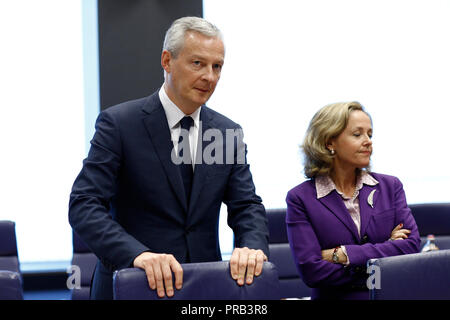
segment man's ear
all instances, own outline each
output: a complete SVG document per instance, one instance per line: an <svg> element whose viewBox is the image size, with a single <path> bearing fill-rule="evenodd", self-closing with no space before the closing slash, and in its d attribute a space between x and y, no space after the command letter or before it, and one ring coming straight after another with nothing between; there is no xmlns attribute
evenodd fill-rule
<svg viewBox="0 0 450 320"><path fill-rule="evenodd" d="M170 73L171 67L172 56L170 52L166 50L165 49L162 53L161 58L161 64L164 70L168 73Z"/></svg>

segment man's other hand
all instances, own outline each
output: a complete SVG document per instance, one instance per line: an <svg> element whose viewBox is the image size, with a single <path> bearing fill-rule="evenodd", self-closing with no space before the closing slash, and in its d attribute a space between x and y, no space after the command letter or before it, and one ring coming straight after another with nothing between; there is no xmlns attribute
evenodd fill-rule
<svg viewBox="0 0 450 320"><path fill-rule="evenodd" d="M230 270L232 278L237 281L240 286L244 285L244 279L246 275L245 283L252 284L254 276L259 276L262 271L264 261L268 261L267 257L262 250L250 249L245 247L243 248L235 248L230 259Z"/></svg>

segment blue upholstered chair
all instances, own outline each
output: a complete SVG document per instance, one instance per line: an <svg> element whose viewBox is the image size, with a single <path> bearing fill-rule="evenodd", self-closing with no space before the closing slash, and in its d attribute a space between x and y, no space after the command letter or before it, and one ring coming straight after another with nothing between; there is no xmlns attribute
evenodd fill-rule
<svg viewBox="0 0 450 320"><path fill-rule="evenodd" d="M450 299L450 250L439 250L430 252L388 257L377 259L372 259L368 261L368 270L373 272L370 278L373 287L370 291L371 300L446 300ZM379 281L377 289L377 276Z"/></svg>
<svg viewBox="0 0 450 320"><path fill-rule="evenodd" d="M12 221L0 221L0 270L7 270L15 272L20 275L20 271L18 255L16 236L15 227L15 223Z"/></svg>
<svg viewBox="0 0 450 320"><path fill-rule="evenodd" d="M15 222L11 221L3 220L0 223L0 300L23 300L23 292L21 274L18 255L15 226Z"/></svg>
<svg viewBox="0 0 450 320"><path fill-rule="evenodd" d="M434 234L435 238L435 242L439 249L450 249L450 203L430 203L428 204L413 204L409 205L410 208L418 226L420 237L421 235L421 249L426 242L428 234Z"/></svg>
<svg viewBox="0 0 450 320"><path fill-rule="evenodd" d="M286 220L286 209L271 209L267 211L269 231L269 247L270 255L269 260L277 266L280 284L280 290L282 298L302 298L311 296L311 289L303 281L300 277L294 262L287 236Z"/></svg>
<svg viewBox="0 0 450 320"><path fill-rule="evenodd" d="M19 273L7 270L0 270L0 300L23 300L23 292L21 280L21 277Z"/></svg>
<svg viewBox="0 0 450 320"><path fill-rule="evenodd" d="M79 267L81 272L81 288L77 289L76 288L72 289L72 293L71 300L89 300L90 296L90 290L91 280L97 261L97 257L90 250L77 234L73 231L73 252L72 265Z"/></svg>
<svg viewBox="0 0 450 320"><path fill-rule="evenodd" d="M278 276L276 268L272 263L268 262L264 263L262 275L254 278L254 282L250 285L238 286L236 281L231 278L229 266L229 261L194 263L182 264L183 272L183 288L180 290L176 290L172 298L162 298L172 300L276 300L280 299ZM157 295L156 290L151 290L148 283L144 270L136 268L130 268L117 271L113 274L114 300L161 300Z"/></svg>

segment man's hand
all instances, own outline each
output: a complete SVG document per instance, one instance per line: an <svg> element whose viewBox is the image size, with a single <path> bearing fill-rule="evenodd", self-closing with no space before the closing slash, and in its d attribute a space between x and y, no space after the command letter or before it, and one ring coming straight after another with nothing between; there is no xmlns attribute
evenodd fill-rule
<svg viewBox="0 0 450 320"><path fill-rule="evenodd" d="M172 271L175 277L175 286L179 291L182 287L183 279L183 271L181 266L172 254L159 254L148 252L144 252L137 256L133 262L133 266L139 268L144 269L146 274L149 285L152 290L157 290L157 293L160 298L164 297L166 292L168 297L172 297L174 293L172 277Z"/></svg>
<svg viewBox="0 0 450 320"><path fill-rule="evenodd" d="M256 250L245 247L243 248L235 248L230 259L230 270L232 278L237 281L238 285L244 285L244 280L246 274L246 284L252 284L254 276L259 276L262 271L264 261L268 261L267 257L261 249Z"/></svg>

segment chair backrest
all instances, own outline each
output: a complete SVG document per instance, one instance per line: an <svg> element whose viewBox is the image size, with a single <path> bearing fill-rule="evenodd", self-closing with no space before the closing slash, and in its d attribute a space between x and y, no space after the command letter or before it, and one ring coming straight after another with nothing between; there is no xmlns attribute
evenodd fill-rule
<svg viewBox="0 0 450 320"><path fill-rule="evenodd" d="M81 276L81 280L80 282L81 288L77 289L77 288L72 289L72 293L71 300L89 300L90 296L90 288L92 276L97 262L97 258L95 254L91 252L87 246L77 234L73 231L73 249L72 266L77 266L80 268Z"/></svg>
<svg viewBox="0 0 450 320"><path fill-rule="evenodd" d="M287 236L286 220L286 208L282 209L270 209L266 210L267 214L269 231L269 246L270 256L269 260L277 266L280 284L280 290L282 298L299 298L310 297L312 289L307 286L300 277L293 258Z"/></svg>
<svg viewBox="0 0 450 320"><path fill-rule="evenodd" d="M280 299L278 276L276 268L271 262L265 262L263 266L263 271L261 275L254 278L254 282L250 285L239 286L231 277L229 267L229 261L215 262L193 263L182 264L183 272L183 286L181 290L176 290L172 298L162 298L173 300L276 300ZM130 268L120 270L115 272L113 277L114 297L115 300L162 300L157 295L155 290L150 289L145 273L142 269L134 268Z"/></svg>
<svg viewBox="0 0 450 320"><path fill-rule="evenodd" d="M373 272L369 279L371 280L373 288L370 289L370 295L372 300L433 300L450 299L450 250L439 250L430 252L395 256L368 260L368 270Z"/></svg>
<svg viewBox="0 0 450 320"><path fill-rule="evenodd" d="M17 243L16 239L15 224L13 221L0 221L0 270L7 270L19 273L20 276L20 269L18 257Z"/></svg>
<svg viewBox="0 0 450 320"><path fill-rule="evenodd" d="M0 270L0 300L23 300L23 292L21 280L21 277L19 273L7 270Z"/></svg>
<svg viewBox="0 0 450 320"><path fill-rule="evenodd" d="M435 235L435 244L441 249L450 249L450 203L427 203L425 204L413 204L409 205L412 213L418 226L419 232L421 239L421 248L425 244L428 233Z"/></svg>

